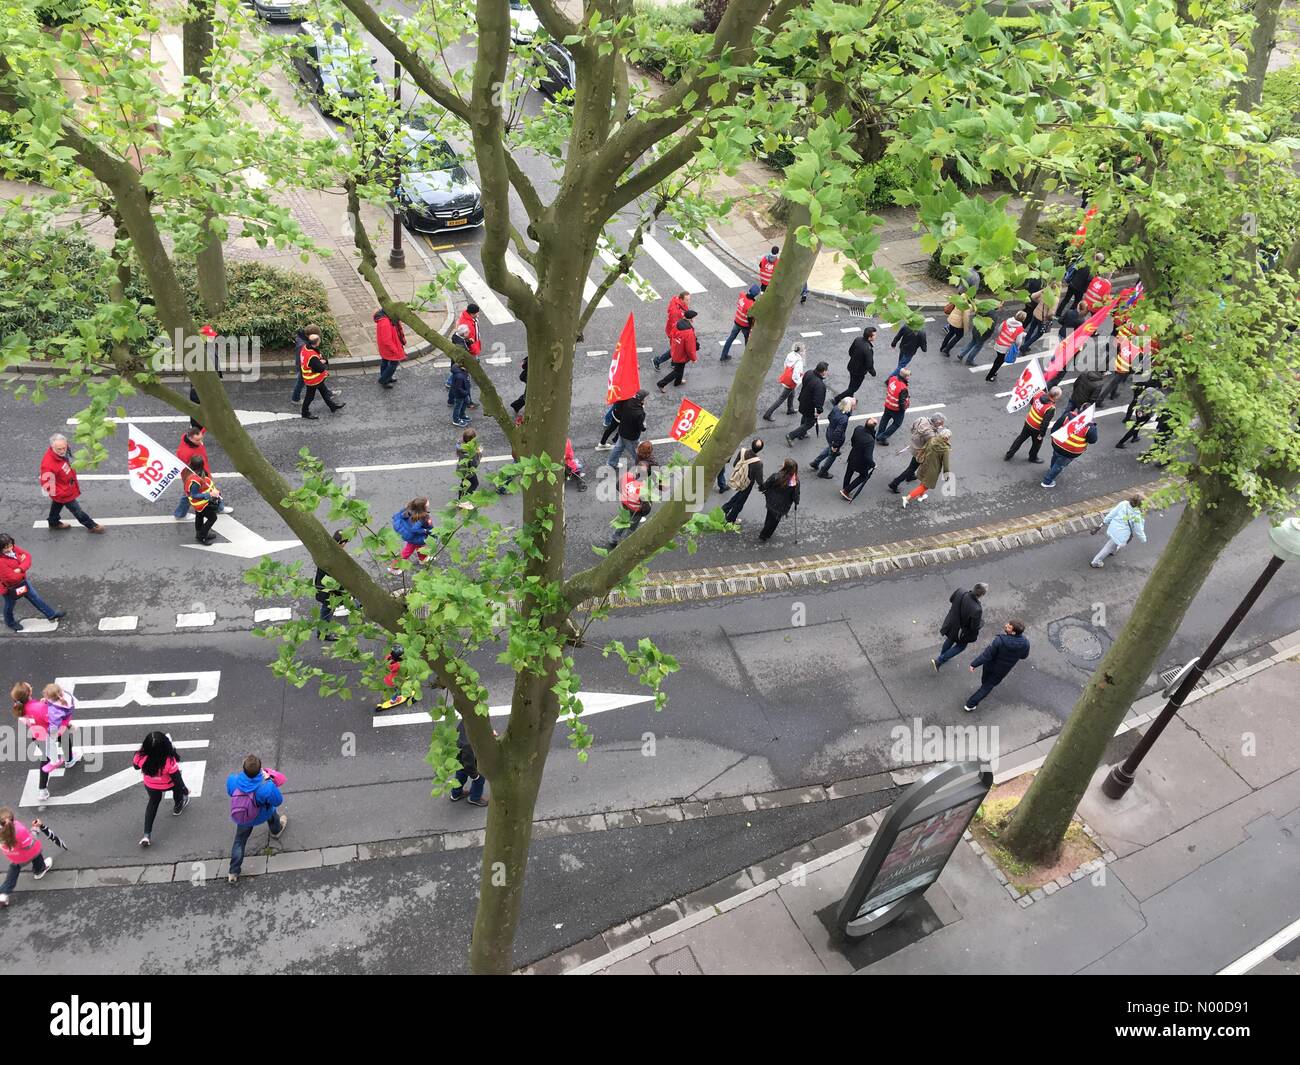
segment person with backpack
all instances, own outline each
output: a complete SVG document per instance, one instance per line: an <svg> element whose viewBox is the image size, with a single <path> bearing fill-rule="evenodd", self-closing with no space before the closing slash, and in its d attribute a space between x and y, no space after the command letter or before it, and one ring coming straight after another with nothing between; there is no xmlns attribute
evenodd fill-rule
<svg viewBox="0 0 1300 1065"><path fill-rule="evenodd" d="M478 807L487 807L490 801L483 796L486 780L478 769L476 755L467 734L463 720L458 717L457 730L458 754L460 766L455 773L458 784L449 791L448 797L450 802L457 802L466 797L469 804ZM464 786L469 783L468 796Z"/></svg>
<svg viewBox="0 0 1300 1065"><path fill-rule="evenodd" d="M910 427L910 446L912 454L907 467L896 477L888 483L888 490L897 495L902 483L914 480L926 446L931 439L945 426L946 420L942 414L935 414L928 417L924 416L915 417Z"/></svg>
<svg viewBox="0 0 1300 1065"><path fill-rule="evenodd" d="M241 770L230 773L225 784L230 800L230 816L235 825L234 840L232 844L228 874L228 884L237 883L242 867L246 843L253 829L261 824L269 822L270 839L279 840L287 828L289 818L278 811L284 799L280 790L287 778L277 770L264 767L258 755L250 754L244 758Z"/></svg>
<svg viewBox="0 0 1300 1065"><path fill-rule="evenodd" d="M43 802L50 798L48 783L51 772L57 768L71 768L81 759L73 749L73 730L66 719L51 728L49 706L45 699L34 699L31 683L20 681L11 688L12 712L18 724L24 726L30 739L44 747L45 761L38 772L38 799Z"/></svg>
<svg viewBox="0 0 1300 1065"><path fill-rule="evenodd" d="M779 381L782 390L775 401L762 415L763 419L770 422L774 420L773 415L777 409L784 402L786 406L786 415L795 414L794 401L796 391L801 385L805 372L805 345L801 342L795 342L791 351L787 354Z"/></svg>
<svg viewBox="0 0 1300 1065"><path fill-rule="evenodd" d="M755 436L748 448L742 446L736 454L726 484L735 493L722 507L723 517L730 523L740 525L739 517L755 485L761 484L763 479L763 467L759 456L764 446L764 440Z"/></svg>
<svg viewBox="0 0 1300 1065"><path fill-rule="evenodd" d="M0 907L8 907L10 895L16 886L22 866L30 862L35 880L41 880L53 865L52 859L46 859L42 854L42 847L38 837L29 830L27 826L17 821L13 809L4 806L0 811L0 850L9 864L0 889Z"/></svg>
<svg viewBox="0 0 1300 1065"><path fill-rule="evenodd" d="M392 527L405 542L400 557L408 560L414 553L420 563L428 561L423 549L432 528L432 522L429 510L429 501L427 497L417 497L409 502L407 506L393 515L391 521ZM388 572L392 575L400 575L403 570L395 565L389 565Z"/></svg>
<svg viewBox="0 0 1300 1065"><path fill-rule="evenodd" d="M939 352L950 359L952 349L963 336L969 327L974 313L969 307L963 308L958 308L954 302L948 302L943 309L946 316L947 327L939 348Z"/></svg>
<svg viewBox="0 0 1300 1065"><path fill-rule="evenodd" d="M942 475L952 476L950 465L951 431L945 427L939 429L924 447L917 469L917 476L920 483L909 494L902 496L901 505L905 509L912 500L923 501L928 498L928 492L937 486Z"/></svg>
<svg viewBox="0 0 1300 1065"><path fill-rule="evenodd" d="M851 396L843 399L831 409L828 415L828 424L826 432L826 446L810 465L820 479L831 479L830 470L841 451L846 437L850 416L856 405L856 399Z"/></svg>
<svg viewBox="0 0 1300 1065"><path fill-rule="evenodd" d="M765 542L770 539L783 517L787 515L792 507L798 509L800 494L796 460L787 457L784 461L781 469L767 478L760 489L764 496L767 507L765 524L759 535L759 540Z"/></svg>
<svg viewBox="0 0 1300 1065"><path fill-rule="evenodd" d="M1126 501L1122 501L1110 510L1103 518L1095 531L1105 528L1107 534L1106 542L1090 562L1091 568L1102 568L1107 557L1114 554L1132 541L1133 537L1144 543L1147 541L1142 510L1145 499L1141 494L1135 494Z"/></svg>
<svg viewBox="0 0 1300 1065"><path fill-rule="evenodd" d="M988 586L982 582L977 582L969 589L958 588L949 596L950 607L939 629L939 634L944 637L944 642L938 655L929 661L936 674L945 662L958 655L977 639L982 622L982 608L981 599L987 594Z"/></svg>
<svg viewBox="0 0 1300 1065"><path fill-rule="evenodd" d="M148 734L133 758L133 766L142 772L143 783L148 797L144 823L144 833L138 844L143 848L150 847L155 817L164 794L170 789L174 801L173 816L180 816L190 802L190 793L184 782L180 766L180 761L169 735L160 731L155 731Z"/></svg>
<svg viewBox="0 0 1300 1065"><path fill-rule="evenodd" d="M1078 262L1067 268L1063 279L1065 288L1055 311L1055 317L1060 319L1066 310L1075 308L1083 297L1092 279L1092 271L1088 262L1081 258ZM1098 262L1102 262L1103 256L1099 253L1097 257Z"/></svg>

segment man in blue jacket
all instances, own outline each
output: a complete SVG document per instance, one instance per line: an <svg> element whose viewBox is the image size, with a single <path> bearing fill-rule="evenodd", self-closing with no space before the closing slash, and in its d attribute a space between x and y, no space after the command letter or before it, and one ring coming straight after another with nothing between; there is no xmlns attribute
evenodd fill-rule
<svg viewBox="0 0 1300 1065"><path fill-rule="evenodd" d="M278 787L285 781L284 775L272 769L264 769L258 756L250 754L243 761L242 770L229 775L225 786L231 798L231 817L236 826L228 877L229 884L236 883L242 868L245 846L252 831L257 825L269 822L270 839L280 839L287 827L288 815L281 815L278 810L284 799Z"/></svg>
<svg viewBox="0 0 1300 1065"><path fill-rule="evenodd" d="M980 687L967 699L963 707L966 712L973 712L981 701L1011 672L1017 662L1029 657L1030 643L1023 635L1025 627L1023 621L1013 617L1004 626L1004 630L975 658L970 667L973 673L977 667L983 667Z"/></svg>

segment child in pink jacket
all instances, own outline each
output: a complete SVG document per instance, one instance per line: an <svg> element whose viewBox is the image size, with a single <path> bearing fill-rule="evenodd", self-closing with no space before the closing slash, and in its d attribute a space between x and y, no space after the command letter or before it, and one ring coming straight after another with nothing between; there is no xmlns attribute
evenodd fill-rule
<svg viewBox="0 0 1300 1065"><path fill-rule="evenodd" d="M164 793L171 789L174 802L173 816L179 816L189 804L190 793L183 780L178 757L169 735L156 730L146 736L139 751L133 756L133 765L140 770L148 798L146 809L143 835L139 842L139 847L146 848L150 846L155 817Z"/></svg>
<svg viewBox="0 0 1300 1065"><path fill-rule="evenodd" d="M6 806L0 809L0 851L8 862L8 869L0 888L0 907L8 906L10 894L16 885L22 865L31 862L35 879L40 880L52 866L52 861L42 857L40 840L23 824L16 821L14 811Z"/></svg>
<svg viewBox="0 0 1300 1065"><path fill-rule="evenodd" d="M50 773L57 768L75 765L78 759L71 748L72 736L70 718L64 718L52 726L50 705L43 699L34 699L31 685L26 682L18 682L11 688L12 712L17 722L25 727L30 738L45 747L45 762L39 772L39 797L41 801L49 800L48 781ZM66 748L66 759L60 750L60 744ZM59 710L68 710L66 706L60 705ZM53 684L45 690L57 689Z"/></svg>

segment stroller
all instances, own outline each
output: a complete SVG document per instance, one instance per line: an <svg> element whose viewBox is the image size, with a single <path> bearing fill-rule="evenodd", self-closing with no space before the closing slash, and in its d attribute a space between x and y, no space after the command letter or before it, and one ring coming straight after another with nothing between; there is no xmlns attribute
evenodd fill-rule
<svg viewBox="0 0 1300 1065"><path fill-rule="evenodd" d="M564 461L566 484L569 480L576 482L579 491L584 492L589 489L585 481L585 464L575 454L571 440L566 439L566 448Z"/></svg>

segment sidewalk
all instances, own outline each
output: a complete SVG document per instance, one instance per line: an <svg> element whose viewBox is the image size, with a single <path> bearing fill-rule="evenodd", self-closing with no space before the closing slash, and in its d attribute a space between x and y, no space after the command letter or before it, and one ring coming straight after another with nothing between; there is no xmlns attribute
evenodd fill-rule
<svg viewBox="0 0 1300 1065"><path fill-rule="evenodd" d="M1120 802L1110 802L1098 790L1110 766L1101 767L1079 811L1104 851L1103 857L1019 899L967 833L937 883L901 918L867 938L844 944L832 930L836 911L885 810L536 964L528 971L651 975L704 974L1127 973L1216 974L1300 918L1300 737L1295 728L1295 692L1300 682L1299 632L1215 667L1142 763L1134 786ZM1106 761L1118 762L1132 747L1120 737L1145 724L1164 702L1158 693L1136 703ZM999 783L1040 765L1049 742L1002 757L996 779ZM1240 967L1295 972L1294 949L1276 941Z"/></svg>

